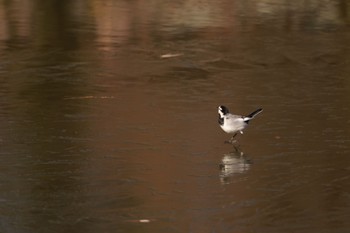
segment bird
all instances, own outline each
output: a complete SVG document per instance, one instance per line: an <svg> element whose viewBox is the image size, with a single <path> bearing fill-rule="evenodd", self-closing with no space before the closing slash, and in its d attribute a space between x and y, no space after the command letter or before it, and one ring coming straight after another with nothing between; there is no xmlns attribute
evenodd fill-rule
<svg viewBox="0 0 350 233"><path fill-rule="evenodd" d="M249 122L257 115L263 111L262 107L258 109L246 116L239 115L235 115L230 113L228 108L222 105L221 104L218 108L218 112L219 116L218 118L218 122L223 131L224 131L229 134L234 134L228 142L230 143L234 143L235 142L234 137L239 133L243 134L243 130L247 127Z"/></svg>

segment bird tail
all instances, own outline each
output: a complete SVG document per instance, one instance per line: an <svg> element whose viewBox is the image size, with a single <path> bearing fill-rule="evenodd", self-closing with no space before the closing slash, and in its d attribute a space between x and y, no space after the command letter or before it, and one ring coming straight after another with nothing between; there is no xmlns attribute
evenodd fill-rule
<svg viewBox="0 0 350 233"><path fill-rule="evenodd" d="M248 115L247 117L253 118L258 114L262 112L264 110L261 108L258 109Z"/></svg>
<svg viewBox="0 0 350 233"><path fill-rule="evenodd" d="M247 123L257 115L263 111L263 110L264 109L260 108L256 110L245 117L244 116L244 121Z"/></svg>

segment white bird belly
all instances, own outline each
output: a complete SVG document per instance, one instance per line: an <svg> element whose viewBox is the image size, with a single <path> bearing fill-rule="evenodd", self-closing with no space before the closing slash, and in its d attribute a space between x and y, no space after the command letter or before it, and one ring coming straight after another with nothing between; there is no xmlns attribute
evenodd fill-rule
<svg viewBox="0 0 350 233"><path fill-rule="evenodd" d="M244 122L243 118L238 118L236 119L225 119L224 124L220 126L225 132L230 134L234 134L238 132L243 130L247 125L248 124Z"/></svg>

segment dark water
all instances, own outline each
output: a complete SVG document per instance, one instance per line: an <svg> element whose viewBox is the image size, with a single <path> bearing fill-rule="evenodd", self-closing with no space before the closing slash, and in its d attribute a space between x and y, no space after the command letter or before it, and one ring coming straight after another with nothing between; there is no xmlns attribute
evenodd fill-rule
<svg viewBox="0 0 350 233"><path fill-rule="evenodd" d="M350 57L349 2L345 0L333 1L257 1L237 0L203 1L195 0L173 1L97 1L13 0L0 3L0 233L69 232L76 233L99 232L177 232L278 233L282 232L343 233L350 231L350 93ZM223 142L229 138L217 125L217 106L224 103L235 113L246 114L262 106L265 111L252 121L235 148Z"/></svg>

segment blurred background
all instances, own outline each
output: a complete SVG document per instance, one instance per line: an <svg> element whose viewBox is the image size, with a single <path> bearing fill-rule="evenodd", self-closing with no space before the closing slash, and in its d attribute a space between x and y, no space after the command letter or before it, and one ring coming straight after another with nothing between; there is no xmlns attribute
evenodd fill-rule
<svg viewBox="0 0 350 233"><path fill-rule="evenodd" d="M350 230L350 111L349 107L350 93L350 2L346 0L298 0L294 1L272 0L147 0L0 0L0 233L15 233L68 232L75 233L110 232L145 232L278 233L282 232L343 233ZM261 106L264 110L250 124L234 146L223 142L231 137L220 129L217 120L218 105L226 105L233 113L248 114Z"/></svg>

